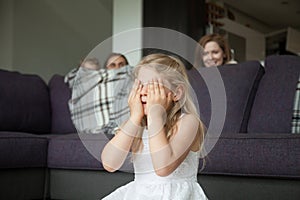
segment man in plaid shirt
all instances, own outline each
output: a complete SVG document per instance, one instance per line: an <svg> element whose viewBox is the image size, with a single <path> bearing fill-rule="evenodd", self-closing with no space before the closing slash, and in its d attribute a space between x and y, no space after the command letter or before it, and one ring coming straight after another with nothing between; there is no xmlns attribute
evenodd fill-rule
<svg viewBox="0 0 300 200"><path fill-rule="evenodd" d="M91 133L95 134L100 133L113 134L123 120L127 118L129 114L129 110L127 100L132 84L132 73L133 67L128 65L121 67L122 63L118 68L117 63L111 64L114 62L108 62L106 69L98 69L99 65L95 59L86 59L81 67L74 69L65 76L65 81L72 90L72 96L69 102L69 107L72 120L76 128L79 133ZM120 57L120 54L112 54L109 58L116 56ZM127 59L125 64L128 64ZM114 67L108 67L109 65Z"/></svg>

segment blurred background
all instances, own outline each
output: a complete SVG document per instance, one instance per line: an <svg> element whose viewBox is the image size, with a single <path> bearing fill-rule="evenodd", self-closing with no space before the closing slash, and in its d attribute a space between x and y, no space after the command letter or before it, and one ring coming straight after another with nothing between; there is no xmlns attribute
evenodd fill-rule
<svg viewBox="0 0 300 200"><path fill-rule="evenodd" d="M4 69L26 73L38 74L47 82L53 74L65 74L78 65L85 56L100 43L123 31L145 27L160 27L172 29L185 34L197 41L203 35L215 32L224 34L228 40L235 53L235 59L239 62L250 60L263 60L266 56L274 54L285 54L300 55L300 0L264 0L260 1L244 0L166 0L162 1L156 0L0 0L0 69ZM130 64L135 65L144 52L136 51L128 55ZM122 42L113 40L107 48L111 51L117 51ZM137 33L136 40L141 43L149 38L141 33Z"/></svg>

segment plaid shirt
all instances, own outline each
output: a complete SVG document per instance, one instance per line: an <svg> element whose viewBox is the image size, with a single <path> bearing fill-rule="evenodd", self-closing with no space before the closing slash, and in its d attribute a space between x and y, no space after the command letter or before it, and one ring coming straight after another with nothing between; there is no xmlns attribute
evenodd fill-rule
<svg viewBox="0 0 300 200"><path fill-rule="evenodd" d="M297 85L294 101L293 113L292 120L292 133L300 133L300 76L297 83Z"/></svg>
<svg viewBox="0 0 300 200"><path fill-rule="evenodd" d="M104 133L113 134L115 129L129 116L129 108L127 103L127 99L132 86L132 73L133 67L129 66L126 66L119 69L113 70L99 69L101 70L92 70L81 67L74 69L65 76L65 82L69 84L69 86L72 90L72 96L69 102L69 107L72 120L77 130L82 133Z"/></svg>

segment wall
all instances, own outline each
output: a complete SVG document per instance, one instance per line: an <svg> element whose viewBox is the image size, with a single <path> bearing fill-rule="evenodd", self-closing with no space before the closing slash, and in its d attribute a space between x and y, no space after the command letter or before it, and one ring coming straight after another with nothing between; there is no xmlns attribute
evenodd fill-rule
<svg viewBox="0 0 300 200"><path fill-rule="evenodd" d="M245 60L264 60L265 56L265 35L261 33L249 28L234 21L230 20L227 18L223 18L219 20L219 21L223 23L222 29L237 36L241 37L245 39L245 49L235 49L236 52L240 51L244 51L245 53ZM238 60L241 61L245 61L243 60ZM231 41L228 42L231 43Z"/></svg>
<svg viewBox="0 0 300 200"><path fill-rule="evenodd" d="M173 33L171 35L169 31L161 31L159 37L155 34L144 32L143 35L143 45L147 46L150 45L159 43L160 49L145 49L143 53L145 55L155 52L161 52L165 53L164 49L174 48L174 51L180 50L183 54L180 56L186 55L185 58L190 57L190 59L194 59L195 51L195 45L200 38L205 34L205 0L191 0L187 1L179 0L166 0L162 1L158 0L152 0L150 1L144 1L144 5L143 24L146 27L159 27L173 30L177 34ZM185 60L183 60L186 67L191 68L192 63L190 63ZM193 44L190 43L191 40L184 39L183 35L193 40ZM180 46L178 50L175 49ZM168 53L174 53L173 51Z"/></svg>
<svg viewBox="0 0 300 200"><path fill-rule="evenodd" d="M130 65L136 65L142 56L142 52L140 48L142 47L142 33L141 29L143 25L142 23L143 15L143 0L114 0L113 5L113 51L115 52L122 53L126 56L128 60ZM130 34L126 34L125 32L130 32ZM134 49L130 48L132 47L137 47Z"/></svg>
<svg viewBox="0 0 300 200"><path fill-rule="evenodd" d="M86 56L92 49L102 41L111 36L112 32L112 2L108 0L15 0L6 5L7 0L0 0L1 10L7 10L7 12L0 22L5 27L9 29L5 31L5 34L0 36L1 40L8 40L5 46L0 48L1 57L6 57L4 53L8 54L8 59L4 60L0 60L0 66L11 65L10 69L26 73L32 73L40 75L44 80L48 81L53 74L59 74L63 75L79 64L80 60ZM5 52L6 46L10 52Z"/></svg>
<svg viewBox="0 0 300 200"><path fill-rule="evenodd" d="M235 17L235 21L238 23L247 27L255 30L262 33L268 33L273 31L275 30L271 27L254 18L250 17L236 9L232 7L227 4L225 4L227 9L229 9Z"/></svg>
<svg viewBox="0 0 300 200"><path fill-rule="evenodd" d="M13 1L9 0L0 0L0 45L0 68L3 69L10 70L12 69L13 57Z"/></svg>

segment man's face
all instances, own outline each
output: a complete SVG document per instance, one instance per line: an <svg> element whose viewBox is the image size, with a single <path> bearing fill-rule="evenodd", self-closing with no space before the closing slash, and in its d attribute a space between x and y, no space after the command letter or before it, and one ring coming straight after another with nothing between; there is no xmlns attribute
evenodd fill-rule
<svg viewBox="0 0 300 200"><path fill-rule="evenodd" d="M118 69L126 65L126 63L125 59L121 56L114 56L112 57L108 60L106 68L109 69Z"/></svg>

